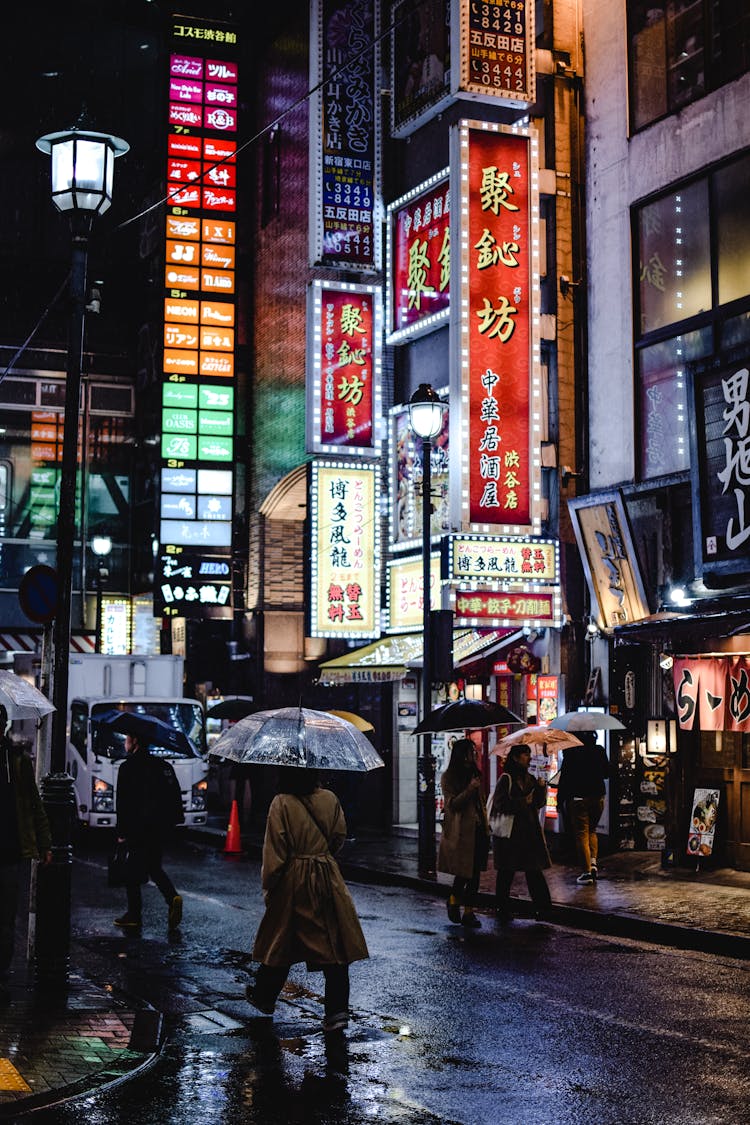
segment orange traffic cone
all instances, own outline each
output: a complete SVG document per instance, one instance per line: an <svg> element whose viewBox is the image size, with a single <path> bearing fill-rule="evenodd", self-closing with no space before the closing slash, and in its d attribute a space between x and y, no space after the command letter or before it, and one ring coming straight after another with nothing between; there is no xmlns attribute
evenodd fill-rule
<svg viewBox="0 0 750 1125"><path fill-rule="evenodd" d="M230 817L224 851L225 854L237 854L242 852L241 838L237 800L233 800L231 808Z"/></svg>

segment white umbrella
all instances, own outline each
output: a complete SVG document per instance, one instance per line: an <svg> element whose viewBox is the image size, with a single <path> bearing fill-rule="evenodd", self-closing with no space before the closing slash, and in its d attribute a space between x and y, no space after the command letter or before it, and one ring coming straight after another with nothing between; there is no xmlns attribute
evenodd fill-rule
<svg viewBox="0 0 750 1125"><path fill-rule="evenodd" d="M9 720L40 719L45 715L55 711L55 708L46 696L26 680L10 671L0 671L0 702L6 707Z"/></svg>
<svg viewBox="0 0 750 1125"><path fill-rule="evenodd" d="M566 713L557 717L551 721L550 727L564 731L626 730L625 725L609 713L589 711L575 711Z"/></svg>
<svg viewBox="0 0 750 1125"><path fill-rule="evenodd" d="M273 710L257 712L238 721L218 738L211 748L211 755L245 764L298 767L312 769L363 772L384 766L384 762L367 738L351 723L330 713L301 707L289 707Z"/></svg>
<svg viewBox="0 0 750 1125"><path fill-rule="evenodd" d="M573 735L550 726L533 725L512 733L499 740L491 752L493 754L504 754L514 746L526 745L530 747L534 745L553 746L556 750L560 750L577 745L582 745L581 740Z"/></svg>

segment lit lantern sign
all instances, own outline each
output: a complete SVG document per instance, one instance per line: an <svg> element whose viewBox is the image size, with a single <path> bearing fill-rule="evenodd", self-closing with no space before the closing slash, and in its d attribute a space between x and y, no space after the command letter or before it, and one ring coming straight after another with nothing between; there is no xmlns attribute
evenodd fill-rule
<svg viewBox="0 0 750 1125"><path fill-rule="evenodd" d="M382 304L380 287L374 286L314 281L308 292L308 363L310 374L307 381L308 403L308 450L320 453L348 453L360 456L378 456L380 451Z"/></svg>
<svg viewBox="0 0 750 1125"><path fill-rule="evenodd" d="M169 59L166 160L167 200L163 321L163 365L161 445L162 462L159 540L166 559L189 550L221 556L231 553L234 444L235 253L237 181L238 67L236 62L237 38L232 26L183 16L172 17L172 52ZM232 616L231 580L222 583L174 580L164 573L155 575L155 613L202 616Z"/></svg>
<svg viewBox="0 0 750 1125"><path fill-rule="evenodd" d="M503 3L490 3L473 0L453 0L452 25L452 56L458 58L458 64L453 68L454 76L453 94L518 108L519 103L532 104L536 99L535 67L535 28L533 0L509 0Z"/></svg>
<svg viewBox="0 0 750 1125"><path fill-rule="evenodd" d="M380 222L376 212L376 185L379 179L377 138L380 132L380 97L375 95L378 70L378 33L373 0L313 0L310 12L310 84L312 88L310 119L310 253L312 264L374 270L380 267ZM362 48L374 43L372 51Z"/></svg>
<svg viewBox="0 0 750 1125"><path fill-rule="evenodd" d="M399 632L423 628L423 565L421 556L391 561L388 564L388 632ZM439 554L431 554L430 579L431 605L440 606L441 571Z"/></svg>
<svg viewBox="0 0 750 1125"><path fill-rule="evenodd" d="M377 467L371 464L365 465L319 461L311 464L310 492L311 530L310 635L318 637L372 638L380 635L379 619L380 585L376 564L379 557L378 519L376 509Z"/></svg>
<svg viewBox="0 0 750 1125"><path fill-rule="evenodd" d="M448 320L450 289L450 189L447 169L389 205L387 221L387 264L386 269L388 284L387 343L393 344L432 330Z"/></svg>
<svg viewBox="0 0 750 1125"><path fill-rule="evenodd" d="M455 624L492 627L507 626L523 626L560 627L562 623L561 597L559 588L538 588L532 587L527 590L512 589L460 588L452 592Z"/></svg>
<svg viewBox="0 0 750 1125"><path fill-rule="evenodd" d="M540 533L541 467L539 447L541 438L541 401L539 331L540 290L536 135L533 130L464 121L452 132L453 160L457 185L454 218L459 286L458 298L452 301L453 340L456 348L451 399L454 430L451 477L454 507L463 530L535 534Z"/></svg>

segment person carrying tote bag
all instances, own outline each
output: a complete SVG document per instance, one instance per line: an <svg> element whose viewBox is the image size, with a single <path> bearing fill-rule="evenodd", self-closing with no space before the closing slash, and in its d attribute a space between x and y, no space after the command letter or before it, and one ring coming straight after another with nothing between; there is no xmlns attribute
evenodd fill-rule
<svg viewBox="0 0 750 1125"><path fill-rule="evenodd" d="M529 773L530 750L527 745L520 744L512 747L506 759L504 771L497 783L488 807L492 836L493 856L496 873L496 910L501 921L511 921L510 893L514 874L523 870L537 919L550 916L551 897L543 871L552 865L537 811L546 803L546 786Z"/></svg>
<svg viewBox="0 0 750 1125"><path fill-rule="evenodd" d="M448 918L453 923L479 929L481 925L474 909L481 871L485 870L488 858L490 837L484 798L481 791L481 776L476 762L477 749L472 741L464 738L453 743L448 769L442 774L440 782L444 800L444 815L437 864L438 870L454 875L453 887L447 903Z"/></svg>

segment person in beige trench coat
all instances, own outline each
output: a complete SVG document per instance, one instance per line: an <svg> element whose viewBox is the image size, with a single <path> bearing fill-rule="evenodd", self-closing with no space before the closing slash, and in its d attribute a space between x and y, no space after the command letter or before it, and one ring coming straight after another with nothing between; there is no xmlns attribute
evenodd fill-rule
<svg viewBox="0 0 750 1125"><path fill-rule="evenodd" d="M252 956L260 964L254 984L246 988L247 999L262 1013L271 1015L292 964L304 961L310 971L322 971L325 976L325 1032L342 1031L348 1024L349 990L348 964L370 956L354 905L332 853L340 848L346 837L346 822L338 798L328 790L319 787L317 772L301 768L280 769L279 790L269 809L263 847L261 879L266 909L256 935Z"/></svg>
<svg viewBox="0 0 750 1125"><path fill-rule="evenodd" d="M481 790L481 778L476 759L478 749L470 739L463 738L453 744L448 768L441 776L440 782L444 800L444 814L437 866L438 870L455 876L452 891L448 899L447 907L449 920L473 928L481 926L474 909L481 871L485 869L489 852L489 829L484 801ZM465 910L461 916L461 905Z"/></svg>

